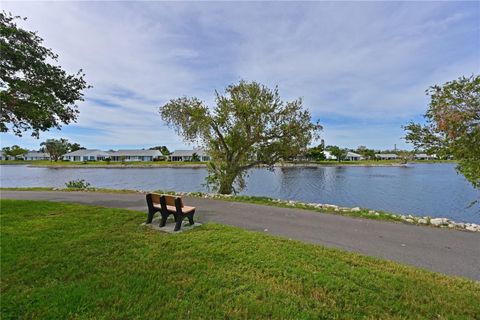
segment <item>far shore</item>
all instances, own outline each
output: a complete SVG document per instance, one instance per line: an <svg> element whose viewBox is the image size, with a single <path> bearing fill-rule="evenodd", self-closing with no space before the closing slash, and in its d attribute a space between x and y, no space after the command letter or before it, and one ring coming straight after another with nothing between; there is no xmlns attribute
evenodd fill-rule
<svg viewBox="0 0 480 320"><path fill-rule="evenodd" d="M42 160L36 161L9 161L1 160L0 165L23 165L35 168L62 168L60 169L70 168L74 169L79 168L189 168L194 169L207 167L207 162L168 162L162 161L156 162L113 162L109 163L101 162L76 162L58 161L58 162ZM345 161L341 162L333 161L307 162L286 162L274 164L274 167L286 168L291 167L306 167L310 168L325 167L404 167L412 163L455 163L455 161L447 160L410 161L407 163L402 163L398 161L386 160L380 161L363 160L359 161Z"/></svg>

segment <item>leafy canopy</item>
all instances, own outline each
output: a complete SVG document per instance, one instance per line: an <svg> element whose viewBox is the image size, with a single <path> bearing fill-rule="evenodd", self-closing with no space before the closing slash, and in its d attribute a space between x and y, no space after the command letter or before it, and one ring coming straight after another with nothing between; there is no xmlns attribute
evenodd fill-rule
<svg viewBox="0 0 480 320"><path fill-rule="evenodd" d="M76 121L78 112L75 102L83 100L83 90L89 87L83 78L82 69L75 74L71 75L58 66L52 64L47 61L57 61L58 56L49 49L42 46L43 39L34 32L21 29L14 21L19 18L3 12L0 16L0 101L2 107L0 113L0 132L6 132L10 130L16 135L21 136L24 131L31 130L34 137L38 137L40 131L45 131L54 128L60 129L61 125Z"/></svg>
<svg viewBox="0 0 480 320"><path fill-rule="evenodd" d="M317 123L312 123L310 113L303 108L301 99L288 102L282 101L277 88L272 90L256 82L239 81L241 82L228 86L223 95L215 91L215 98L216 106L210 110L203 102L196 98L190 98L184 97L171 100L159 109L160 114L164 121L188 142L194 143L198 142L206 148L211 158L208 168L209 172L207 182L221 193L231 193L241 190L245 185L244 177L248 169L258 165L271 166L278 161L296 156L303 151L318 134L322 127Z"/></svg>
<svg viewBox="0 0 480 320"><path fill-rule="evenodd" d="M356 151L359 154L365 159L371 160L375 160L376 158L375 154L375 150L367 148L366 146L359 146Z"/></svg>
<svg viewBox="0 0 480 320"><path fill-rule="evenodd" d="M171 153L167 147L165 146L157 146L149 148L149 150L159 150L162 154L163 156L167 156L171 154Z"/></svg>
<svg viewBox="0 0 480 320"><path fill-rule="evenodd" d="M403 127L407 132L405 139L414 145L416 149L423 149L430 154L436 154L442 157L453 155L459 162L457 168L475 188L480 188L480 75L473 75L448 82L441 86L436 85L431 87L426 91L431 99L425 116L427 124L423 125L411 122Z"/></svg>
<svg viewBox="0 0 480 320"><path fill-rule="evenodd" d="M48 139L40 144L43 148L43 150L49 153L51 158L52 158L56 161L58 161L61 156L70 151L70 146L71 146L67 139L62 138L60 139Z"/></svg>
<svg viewBox="0 0 480 320"><path fill-rule="evenodd" d="M86 148L81 146L80 144L76 143L69 143L68 147L69 151L69 152L73 152L79 150L85 150Z"/></svg>
<svg viewBox="0 0 480 320"><path fill-rule="evenodd" d="M29 151L25 149L24 149L17 145L13 145L12 147L6 147L2 148L3 153L6 155L6 156L15 158L16 157L27 153Z"/></svg>

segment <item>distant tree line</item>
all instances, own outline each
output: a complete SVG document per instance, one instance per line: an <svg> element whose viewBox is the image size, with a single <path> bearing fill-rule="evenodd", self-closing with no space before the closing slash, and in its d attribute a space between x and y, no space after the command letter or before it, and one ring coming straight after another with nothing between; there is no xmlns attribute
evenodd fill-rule
<svg viewBox="0 0 480 320"><path fill-rule="evenodd" d="M59 138L61 139L48 139L40 144L41 148L36 151L40 152L44 152L49 154L51 160L57 161L66 153L84 149L86 149L77 143L69 143L67 139ZM14 145L10 147L6 147L2 148L2 153L6 156L14 159L26 154L30 151L17 145Z"/></svg>
<svg viewBox="0 0 480 320"><path fill-rule="evenodd" d="M394 154L398 156L398 160L405 162L414 160L415 154L424 153L431 156L434 155L430 150L405 150L397 149L391 150L371 149L365 146L360 146L356 149L344 148L334 145L323 146L325 145L321 144L317 146L309 148L304 152L302 158L311 161L322 161L327 160L325 153L326 151L336 158L336 161L340 162L346 159L348 152L353 152L358 154L365 160L381 160L377 155L380 154ZM439 159L453 159L451 154L444 153L439 155L435 154Z"/></svg>

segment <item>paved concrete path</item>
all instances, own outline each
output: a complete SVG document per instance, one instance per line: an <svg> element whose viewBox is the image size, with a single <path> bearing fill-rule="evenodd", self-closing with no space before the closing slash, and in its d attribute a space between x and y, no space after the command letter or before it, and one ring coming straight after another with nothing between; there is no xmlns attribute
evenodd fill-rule
<svg viewBox="0 0 480 320"><path fill-rule="evenodd" d="M381 257L451 275L459 275L480 281L480 233L475 233L363 219L354 218L330 214L323 214L301 210L222 201L209 199L187 198L186 203L197 207L197 217L200 222L216 222L317 244L339 248L372 256ZM117 194L70 192L1 191L1 198L45 200L68 202L146 211L145 195L141 194Z"/></svg>

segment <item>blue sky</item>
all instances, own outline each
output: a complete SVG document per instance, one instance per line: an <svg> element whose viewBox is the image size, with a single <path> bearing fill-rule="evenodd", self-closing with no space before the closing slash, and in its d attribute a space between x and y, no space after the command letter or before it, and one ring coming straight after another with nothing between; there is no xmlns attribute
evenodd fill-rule
<svg viewBox="0 0 480 320"><path fill-rule="evenodd" d="M324 127L322 135L326 143L352 148L362 145L377 148L405 147L401 125L411 120L420 121L428 103L425 91L428 86L480 72L480 2L209 2L28 2L4 2L1 9L29 18L20 24L28 29L37 31L45 40L44 44L60 55L59 64L72 73L82 68L86 74L86 80L94 87L85 92L85 101L79 103L80 117L77 123L41 134L40 140L31 138L28 133L19 138L9 134L1 134L2 146L16 144L36 150L43 139L64 137L90 148L132 148L165 145L174 150L186 146L176 134L164 125L158 113L158 108L170 99L185 95L199 97L209 105L213 105L213 92L241 79L258 81L272 87L278 84L281 96L287 100L302 97L305 105Z"/></svg>

